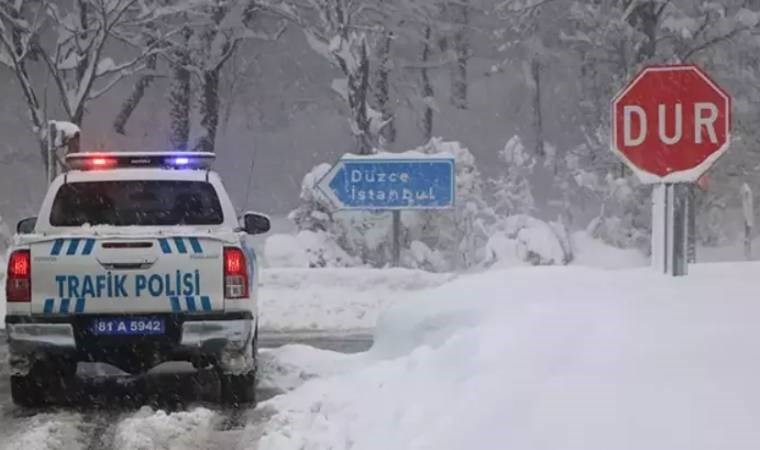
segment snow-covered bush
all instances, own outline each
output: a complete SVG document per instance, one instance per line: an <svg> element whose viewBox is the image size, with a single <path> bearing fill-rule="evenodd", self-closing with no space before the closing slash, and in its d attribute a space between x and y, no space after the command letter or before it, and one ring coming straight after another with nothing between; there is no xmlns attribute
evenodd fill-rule
<svg viewBox="0 0 760 450"><path fill-rule="evenodd" d="M344 252L331 237L325 231L312 231L304 230L294 235L280 234L272 235L266 240L265 251L265 258L268 267L289 268L345 267L357 266L361 262Z"/></svg>
<svg viewBox="0 0 760 450"><path fill-rule="evenodd" d="M504 215L521 214L531 214L535 207L529 179L532 170L536 163L535 158L528 152L519 136L513 136L499 153L499 160L505 164L504 174L497 178L490 179L489 182L494 200L493 208L496 213Z"/></svg>
<svg viewBox="0 0 760 450"><path fill-rule="evenodd" d="M651 224L651 190L644 188L633 176L623 177L615 177L608 175L605 179L605 185L599 189L602 199L600 214L588 225L587 230L592 237L600 239L606 243L621 248L636 248L645 249L649 247Z"/></svg>
<svg viewBox="0 0 760 450"><path fill-rule="evenodd" d="M445 271L449 266L442 251L432 249L426 244L420 241L411 241L409 248L402 253L402 264L407 267L417 268L433 272L438 272Z"/></svg>
<svg viewBox="0 0 760 450"><path fill-rule="evenodd" d="M427 144L415 150L427 154L449 154L455 156L456 166L456 200L454 209L443 211L410 212L404 213L407 235L407 242L418 241L422 242L432 249L439 251L448 265L448 270L472 267L482 262L483 250L489 238L488 228L495 218L493 211L487 204L484 198L484 186L483 179L477 167L475 159L471 152L459 142L443 140L435 137Z"/></svg>
<svg viewBox="0 0 760 450"><path fill-rule="evenodd" d="M624 168L621 163L612 159L606 148L592 147L584 143L569 150L561 161L561 167L557 176L557 181L564 193L562 201L566 225L574 225L576 229L584 226L590 235L618 248L630 248L647 249L649 244L651 208L650 194L651 190L642 185L630 171Z"/></svg>
<svg viewBox="0 0 760 450"><path fill-rule="evenodd" d="M312 254L310 264L317 262L319 267L332 265L336 261L338 266L365 264L380 266L387 264L391 257L391 214L366 211L334 211L329 201L317 188L317 184L330 169L330 164L320 164L307 173L303 180L300 195L301 205L289 214L289 219L295 223L299 230L319 233L319 237L312 240L309 250ZM340 255L336 249L344 253Z"/></svg>
<svg viewBox="0 0 760 450"><path fill-rule="evenodd" d="M486 266L498 266L513 265L520 262L535 265L561 265L568 264L572 259L572 249L569 237L566 231L557 224L550 224L535 218L525 215L512 215L499 222L486 247L486 258L484 262Z"/></svg>
<svg viewBox="0 0 760 450"><path fill-rule="evenodd" d="M329 164L324 163L316 166L304 176L301 186L300 199L301 203L299 207L291 212L288 217L300 230L323 231L328 231L331 227L333 221L330 202L315 188L320 179L325 176L331 167Z"/></svg>

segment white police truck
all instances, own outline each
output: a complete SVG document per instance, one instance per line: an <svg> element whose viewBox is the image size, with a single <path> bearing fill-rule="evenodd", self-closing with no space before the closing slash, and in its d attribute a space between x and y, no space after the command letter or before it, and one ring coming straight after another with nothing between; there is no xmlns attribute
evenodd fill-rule
<svg viewBox="0 0 760 450"><path fill-rule="evenodd" d="M207 153L145 153L71 153L66 160L67 171L56 178L51 184L37 217L21 220L9 255L6 284L7 315L5 319L11 371L10 380L13 402L32 407L45 403L52 390L60 391L75 375L78 362L98 362L110 364L132 374L141 374L166 361L189 361L197 368L213 368L219 373L222 400L235 404L255 401L257 330L257 260L246 236L268 232L270 225L267 216L249 212L239 218L218 174L210 169L215 155Z"/></svg>

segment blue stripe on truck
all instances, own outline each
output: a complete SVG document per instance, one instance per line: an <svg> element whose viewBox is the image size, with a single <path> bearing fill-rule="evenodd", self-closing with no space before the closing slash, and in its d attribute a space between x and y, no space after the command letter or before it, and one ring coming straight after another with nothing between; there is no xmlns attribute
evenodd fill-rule
<svg viewBox="0 0 760 450"><path fill-rule="evenodd" d="M53 256L58 256L60 253L62 249L64 241L63 239L56 239L53 244L50 255Z"/></svg>
<svg viewBox="0 0 760 450"><path fill-rule="evenodd" d="M165 254L171 254L172 252L167 239L163 239L163 238L158 240L162 251Z"/></svg>
<svg viewBox="0 0 760 450"><path fill-rule="evenodd" d="M43 312L45 314L50 314L53 312L54 306L54 300L52 299L46 299L44 303Z"/></svg>
<svg viewBox="0 0 760 450"><path fill-rule="evenodd" d="M85 308L85 299L83 298L78 298L76 301L75 309L75 313L76 313L80 314L84 312Z"/></svg>
<svg viewBox="0 0 760 450"><path fill-rule="evenodd" d="M187 307L189 312L195 312L196 310L196 306L194 297L190 296L187 296L186 299Z"/></svg>
<svg viewBox="0 0 760 450"><path fill-rule="evenodd" d="M170 296L171 307L173 312L180 312L181 310L179 298L175 296L171 297Z"/></svg>
<svg viewBox="0 0 760 450"><path fill-rule="evenodd" d="M203 252L202 248L197 238L188 238L189 241L192 249L194 253L199 254Z"/></svg>
<svg viewBox="0 0 760 450"><path fill-rule="evenodd" d="M82 255L86 256L91 254L95 243L95 239L87 239L86 238L84 247L82 251Z"/></svg>
<svg viewBox="0 0 760 450"><path fill-rule="evenodd" d="M62 298L61 301L59 310L61 314L68 314L69 310L70 303L70 299L68 298Z"/></svg>
<svg viewBox="0 0 760 450"><path fill-rule="evenodd" d="M70 240L66 255L75 255L77 251L77 249L79 245L80 240L79 238L75 238Z"/></svg>
<svg viewBox="0 0 760 450"><path fill-rule="evenodd" d="M186 254L187 250L184 242L182 238L176 237L175 236L174 241L176 246L179 253L182 254Z"/></svg>
<svg viewBox="0 0 760 450"><path fill-rule="evenodd" d="M201 296L201 301L202 307L204 311L211 311L211 305L210 298L207 296Z"/></svg>

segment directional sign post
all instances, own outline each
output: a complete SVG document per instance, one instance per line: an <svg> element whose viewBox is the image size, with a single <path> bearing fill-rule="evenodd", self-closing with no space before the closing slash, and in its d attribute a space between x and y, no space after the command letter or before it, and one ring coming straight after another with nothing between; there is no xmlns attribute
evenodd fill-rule
<svg viewBox="0 0 760 450"><path fill-rule="evenodd" d="M393 211L393 254L394 264L398 267L400 256L400 211L405 210L447 209L454 206L455 196L455 162L452 156L437 156L414 158L392 158L386 154L366 156L348 156L340 159L318 183L318 189L329 199L338 210L358 210Z"/></svg>
<svg viewBox="0 0 760 450"><path fill-rule="evenodd" d="M655 184L653 196L652 256L654 266L673 276L687 275L686 250L688 238L688 217L690 205L687 199L689 190L687 183L695 183L727 150L730 143L731 97L698 67L690 65L648 67L635 77L614 99L612 105L612 148L644 183Z"/></svg>

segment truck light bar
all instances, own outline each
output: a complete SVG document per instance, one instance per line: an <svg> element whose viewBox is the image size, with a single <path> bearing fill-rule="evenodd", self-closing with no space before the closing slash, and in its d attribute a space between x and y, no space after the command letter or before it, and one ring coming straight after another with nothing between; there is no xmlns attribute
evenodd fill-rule
<svg viewBox="0 0 760 450"><path fill-rule="evenodd" d="M90 152L88 153L74 153L66 156L66 166L71 170L104 170L118 168L160 168L184 170L208 170L215 159L215 154L206 152L116 152L112 153L100 152Z"/></svg>

